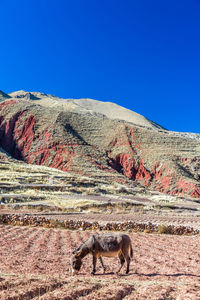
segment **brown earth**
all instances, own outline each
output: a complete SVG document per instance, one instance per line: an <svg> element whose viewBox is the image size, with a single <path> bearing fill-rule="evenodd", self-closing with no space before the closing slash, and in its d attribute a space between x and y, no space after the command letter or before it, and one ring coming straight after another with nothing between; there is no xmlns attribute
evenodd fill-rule
<svg viewBox="0 0 200 300"><path fill-rule="evenodd" d="M109 272L103 276L102 271L99 267L95 276L90 275L91 267L91 257L87 256L84 261L80 274L72 278L69 260L73 249L79 245L89 237L92 232L84 231L76 231L48 229L31 227L16 227L0 225L0 299L114 299L200 299L200 236L178 236L151 234L147 234L129 233L132 241L134 255L131 264L130 275L124 275L124 268L119 276L111 273L117 269L118 263L118 258L112 258L104 259L107 266L109 266Z"/></svg>

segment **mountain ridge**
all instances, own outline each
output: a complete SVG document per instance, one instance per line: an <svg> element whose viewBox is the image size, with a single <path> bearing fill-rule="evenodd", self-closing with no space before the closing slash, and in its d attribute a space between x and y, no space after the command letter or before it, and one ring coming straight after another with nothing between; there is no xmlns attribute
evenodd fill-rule
<svg viewBox="0 0 200 300"><path fill-rule="evenodd" d="M1 90L0 91L0 102L5 100L11 98L11 96L5 93Z"/></svg>
<svg viewBox="0 0 200 300"><path fill-rule="evenodd" d="M66 99L60 98L52 95L36 92L27 92L22 90L15 92L9 94L10 97L15 98L31 100L37 100L38 104L49 107L51 106L53 107L62 106L63 109L69 111L81 113L100 114L104 115L111 119L116 119L128 122L133 123L139 126L143 126L151 128L156 128L164 129L162 126L152 121L137 113L112 102L104 102L97 100L87 98L73 99L70 98Z"/></svg>

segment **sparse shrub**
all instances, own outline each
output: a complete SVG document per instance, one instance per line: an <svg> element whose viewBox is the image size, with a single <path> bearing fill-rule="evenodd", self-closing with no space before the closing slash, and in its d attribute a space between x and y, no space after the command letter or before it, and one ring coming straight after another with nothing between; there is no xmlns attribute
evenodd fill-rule
<svg viewBox="0 0 200 300"><path fill-rule="evenodd" d="M163 234L173 234L173 231L171 226L169 225L159 225L158 228L158 233Z"/></svg>

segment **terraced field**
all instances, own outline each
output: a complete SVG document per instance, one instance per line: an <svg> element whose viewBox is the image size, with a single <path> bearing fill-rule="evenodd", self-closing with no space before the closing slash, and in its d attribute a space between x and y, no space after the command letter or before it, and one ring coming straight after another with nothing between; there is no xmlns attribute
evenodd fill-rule
<svg viewBox="0 0 200 300"><path fill-rule="evenodd" d="M90 275L91 267L91 257L87 256L83 261L83 265L80 274L74 277L72 276L69 261L73 249L87 239L93 233L88 231L73 231L50 228L24 227L0 225L0 299L18 300L24 299L114 299L200 299L200 236L179 236L137 233L129 233L132 240L134 254L129 275L124 275L124 268L119 276L113 273L117 269L118 263L118 258L112 258L104 259L105 263L108 267L108 273L104 275L99 267L95 276Z"/></svg>

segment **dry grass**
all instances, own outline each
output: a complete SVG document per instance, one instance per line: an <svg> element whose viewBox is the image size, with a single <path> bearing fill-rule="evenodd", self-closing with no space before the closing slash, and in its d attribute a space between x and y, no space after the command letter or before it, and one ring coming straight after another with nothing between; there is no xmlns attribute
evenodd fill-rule
<svg viewBox="0 0 200 300"><path fill-rule="evenodd" d="M111 214L114 212L120 214L134 213L138 211L145 213L152 212L156 214L161 214L165 212L179 211L191 213L193 210L199 215L199 203L182 197L165 195L161 193L146 190L140 186L136 187L134 182L130 182L126 184L117 183L111 175L104 178L101 176L94 178L72 174L43 166L30 165L14 160L4 162L0 161L0 186L1 190L0 199L1 211L6 207L5 203L9 209L18 210L32 210L50 212L54 211L95 213L104 214Z"/></svg>

